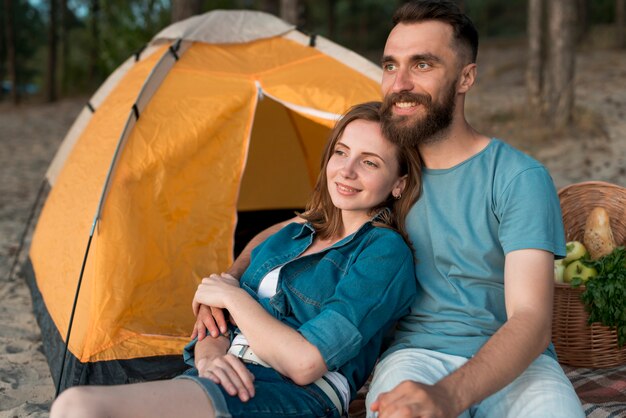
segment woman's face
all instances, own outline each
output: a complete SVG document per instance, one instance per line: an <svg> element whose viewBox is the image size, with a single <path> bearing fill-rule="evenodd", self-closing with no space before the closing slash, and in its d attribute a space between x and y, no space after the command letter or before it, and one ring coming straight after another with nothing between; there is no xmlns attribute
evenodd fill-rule
<svg viewBox="0 0 626 418"><path fill-rule="evenodd" d="M350 214L366 220L371 216L371 209L387 199L390 194L400 195L405 187L406 176L399 176L399 165L397 155L397 147L383 137L381 132L380 123L357 119L348 124L336 144L326 167L327 185L333 204L342 211L343 215Z"/></svg>

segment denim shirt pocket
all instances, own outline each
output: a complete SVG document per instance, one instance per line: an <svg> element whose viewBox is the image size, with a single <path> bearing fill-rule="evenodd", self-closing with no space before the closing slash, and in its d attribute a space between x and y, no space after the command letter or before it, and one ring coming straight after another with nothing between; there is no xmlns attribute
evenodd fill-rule
<svg viewBox="0 0 626 418"><path fill-rule="evenodd" d="M321 257L309 257L297 260L283 267L284 279L283 285L288 300L293 299L290 305L304 318L310 319L321 311L323 304L333 296L338 282L345 273L349 259L338 250L330 250Z"/></svg>
<svg viewBox="0 0 626 418"><path fill-rule="evenodd" d="M269 308L274 310L277 314L277 318L283 318L288 317L291 313L290 305L288 301L284 291L280 289L278 289L275 295L270 298L268 304L269 302Z"/></svg>

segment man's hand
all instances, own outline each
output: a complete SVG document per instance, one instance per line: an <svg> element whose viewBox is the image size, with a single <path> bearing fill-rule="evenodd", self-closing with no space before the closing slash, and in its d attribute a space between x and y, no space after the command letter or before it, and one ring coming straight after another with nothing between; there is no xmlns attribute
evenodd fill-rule
<svg viewBox="0 0 626 418"><path fill-rule="evenodd" d="M198 287L191 306L196 317L196 322L192 331L191 338L198 337L198 341L202 341L207 336L207 331L214 338L221 334L225 334L228 329L223 308L223 301L212 300L218 306L212 306L207 303L201 302L199 298L207 298L207 292L211 293L213 288L222 296L230 290L239 289L239 283L234 277L226 273L220 274L212 274L208 278L204 278Z"/></svg>
<svg viewBox="0 0 626 418"><path fill-rule="evenodd" d="M191 340L198 336L198 341L202 341L207 335L207 330L210 335L215 338L221 334L226 334L228 329L225 318L224 309L212 307L200 304L198 308L198 312L196 318L196 322L194 325L193 331L191 335Z"/></svg>
<svg viewBox="0 0 626 418"><path fill-rule="evenodd" d="M237 395L241 401L245 402L255 396L254 381L254 376L238 358L230 354L226 354L212 358L203 358L196 360L196 366L200 376L208 379L221 386L232 396Z"/></svg>
<svg viewBox="0 0 626 418"><path fill-rule="evenodd" d="M455 411L454 404L454 400L444 389L437 386L423 384L411 381L404 381L390 391L381 394L371 406L372 411L377 412L379 418L404 418L408 417L415 418L455 418L463 411Z"/></svg>

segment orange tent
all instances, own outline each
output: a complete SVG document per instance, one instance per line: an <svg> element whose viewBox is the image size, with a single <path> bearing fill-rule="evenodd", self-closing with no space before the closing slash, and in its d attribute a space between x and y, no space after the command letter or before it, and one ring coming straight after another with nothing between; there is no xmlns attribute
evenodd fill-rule
<svg viewBox="0 0 626 418"><path fill-rule="evenodd" d="M46 175L51 188L35 230L29 257L29 277L39 323L44 335L44 347L55 379L63 388L79 384L117 383L166 377L180 370L182 348L187 341L193 322L190 302L201 277L224 270L232 261L237 214L268 209L302 208L316 179L322 147L336 118L355 103L379 99L380 69L369 61L321 37L308 37L272 15L248 11L215 11L174 24L157 35L142 53L132 57L113 73L91 99L67 135ZM64 349L74 308L67 358L60 377Z"/></svg>

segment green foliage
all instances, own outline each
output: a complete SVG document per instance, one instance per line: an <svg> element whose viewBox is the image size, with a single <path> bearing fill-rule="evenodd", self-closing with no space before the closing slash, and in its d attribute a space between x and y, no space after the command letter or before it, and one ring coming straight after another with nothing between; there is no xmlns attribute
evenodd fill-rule
<svg viewBox="0 0 626 418"><path fill-rule="evenodd" d="M465 11L477 27L482 38L490 37L513 36L525 34L526 26L527 0L509 0L505 2L498 0L464 0Z"/></svg>
<svg viewBox="0 0 626 418"><path fill-rule="evenodd" d="M15 33L15 40L18 80L18 84L26 84L36 80L39 73L39 62L37 59L37 52L46 41L46 29L40 11L35 8L26 0L17 0L13 2L13 16L8 16L12 20ZM4 33L4 20L6 17L4 8L0 8L0 22L2 22L1 29ZM6 67L0 73L6 75ZM3 57L2 64L7 65ZM2 48L3 53L6 54L6 49ZM2 39L6 36L3 32Z"/></svg>
<svg viewBox="0 0 626 418"><path fill-rule="evenodd" d="M398 0L394 1L366 0L357 1L345 0L325 1L305 0L307 15L306 25L303 29L308 32L322 35L376 62L380 59L385 40L392 26L391 17L394 11L402 2ZM334 17L334 25L331 25L330 19L331 13ZM330 11L331 4L335 5L334 10Z"/></svg>
<svg viewBox="0 0 626 418"><path fill-rule="evenodd" d="M152 37L160 30L169 24L170 15L169 4L166 0L137 0L133 1L121 0L101 0L101 15L98 22L100 37L98 48L100 52L99 57L99 74L107 75L120 65L129 56L149 42Z"/></svg>
<svg viewBox="0 0 626 418"><path fill-rule="evenodd" d="M615 0L594 0L589 2L589 8L590 18L593 23L613 23L615 19Z"/></svg>
<svg viewBox="0 0 626 418"><path fill-rule="evenodd" d="M69 18L64 22L68 45L63 68L58 72L63 75L65 93L78 93L92 91L119 65L133 53L145 45L160 30L170 23L171 0L57 0L67 2ZM380 58L386 37L391 27L391 17L394 11L405 0L301 0L305 13L303 31L322 35L365 56L375 62ZM47 55L47 37L50 1L13 0L19 77L21 83L35 82L41 85L45 77ZM457 0L476 24L482 38L522 35L526 27L527 0ZM203 11L217 9L265 9L278 13L279 0L202 0ZM614 0L587 0L589 24L614 22L615 6ZM0 45L0 76L6 76L5 61L6 49ZM94 16L92 7L96 2L100 5ZM4 12L0 7L0 19ZM94 36L94 22L97 29ZM1 44L4 33L0 37Z"/></svg>
<svg viewBox="0 0 626 418"><path fill-rule="evenodd" d="M619 347L626 343L626 247L617 247L612 253L595 261L585 262L598 270L598 276L586 282L586 288L581 297L589 313L589 323L598 322L617 330Z"/></svg>

